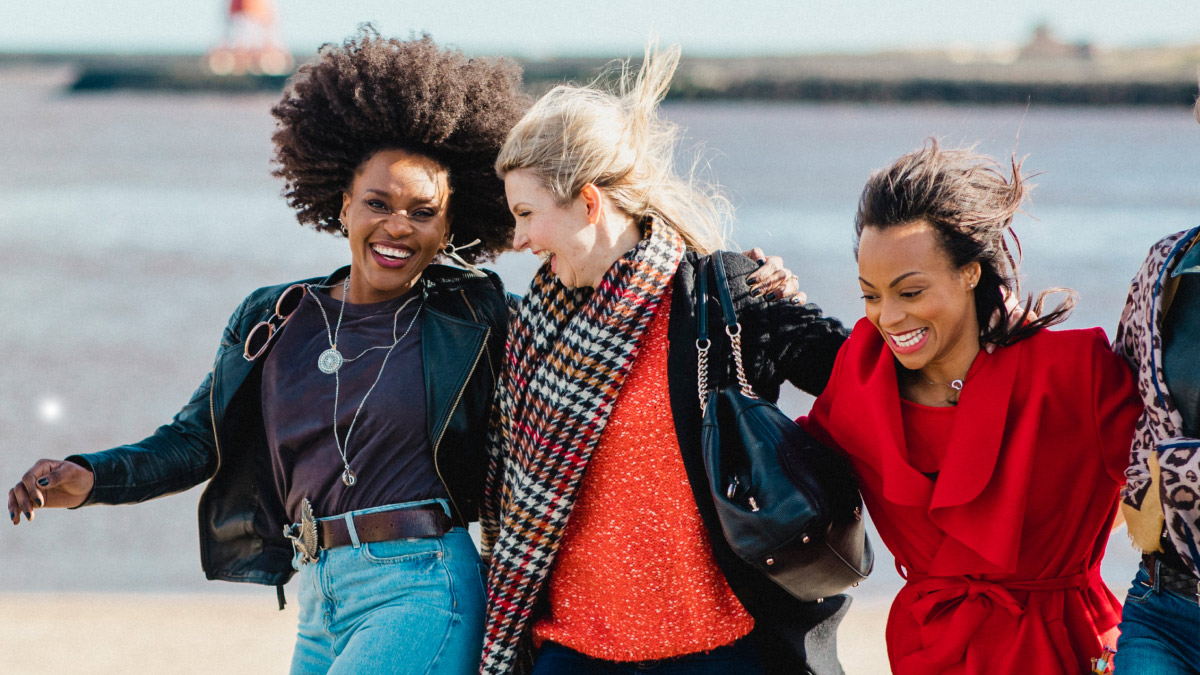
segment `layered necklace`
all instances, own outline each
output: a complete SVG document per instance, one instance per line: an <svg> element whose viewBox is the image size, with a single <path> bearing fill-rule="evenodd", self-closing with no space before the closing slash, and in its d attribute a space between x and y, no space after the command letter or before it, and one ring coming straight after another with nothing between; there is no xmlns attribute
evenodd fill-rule
<svg viewBox="0 0 1200 675"><path fill-rule="evenodd" d="M322 373L334 375L335 387L333 414L333 433L336 445L344 466L341 480L348 487L355 485L358 479L349 464L347 454L350 437L356 422L367 400L380 380L388 359L395 348L409 333L423 309L423 301L414 314L403 334L397 336L398 320L403 310L420 295L415 295L407 300L395 311L393 318L392 343L388 345L379 345L367 348L354 357L345 358L337 348L337 341L347 300L350 281L348 276L343 285L343 295L336 325L331 325L327 314L319 299L315 299L326 326L329 348L323 351L318 359L317 367ZM339 438L337 426L337 415L340 391L340 367L359 358L376 349L387 349L374 381L358 405L344 438Z"/></svg>

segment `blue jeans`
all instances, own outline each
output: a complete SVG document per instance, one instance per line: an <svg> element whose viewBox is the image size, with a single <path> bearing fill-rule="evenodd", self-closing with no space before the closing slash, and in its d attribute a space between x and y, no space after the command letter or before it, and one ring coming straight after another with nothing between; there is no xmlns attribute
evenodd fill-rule
<svg viewBox="0 0 1200 675"><path fill-rule="evenodd" d="M1115 662L1118 675L1200 675L1200 609L1194 596L1190 600L1149 582L1150 577L1143 564L1136 575L1124 605Z"/></svg>
<svg viewBox="0 0 1200 675"><path fill-rule="evenodd" d="M544 642L537 653L533 675L639 675L643 673L656 673L660 675L765 675L756 652L746 638L731 645L723 646L709 652L691 654L663 660L634 662L614 662L595 659L553 642Z"/></svg>
<svg viewBox="0 0 1200 675"><path fill-rule="evenodd" d="M322 550L316 563L301 564L297 556L299 620L298 635L290 671L292 675L338 674L441 675L476 675L481 661L485 601L483 568L473 542L465 529L455 528L441 537L400 539L385 542L359 543L352 529L354 545ZM418 505L412 503L351 512L357 514Z"/></svg>

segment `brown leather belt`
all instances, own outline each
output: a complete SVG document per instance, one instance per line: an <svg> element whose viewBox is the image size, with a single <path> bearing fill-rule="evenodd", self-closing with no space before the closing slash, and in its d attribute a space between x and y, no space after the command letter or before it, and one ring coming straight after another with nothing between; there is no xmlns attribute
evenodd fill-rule
<svg viewBox="0 0 1200 675"><path fill-rule="evenodd" d="M422 538L442 536L453 527L453 523L441 507L416 507L418 508L396 509L353 516L354 525L360 544L407 538ZM344 517L318 521L318 540L321 550L353 544Z"/></svg>

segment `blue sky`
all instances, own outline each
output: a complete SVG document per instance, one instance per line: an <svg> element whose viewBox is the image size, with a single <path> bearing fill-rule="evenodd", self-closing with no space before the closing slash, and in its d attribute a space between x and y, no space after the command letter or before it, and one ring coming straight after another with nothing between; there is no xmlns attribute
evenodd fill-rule
<svg viewBox="0 0 1200 675"><path fill-rule="evenodd" d="M578 53L620 56L637 50L652 30L665 42L681 42L686 54L748 54L875 50L892 47L963 42L983 45L1023 41L1037 22L1048 21L1065 38L1119 46L1170 43L1200 43L1200 2L1194 0L1145 1L1113 0L1009 0L1002 2L927 0L741 0L611 0L606 2L503 0L440 0L434 3L405 0L276 0L283 40L297 52L310 52L323 42L341 40L363 21L373 21L384 34L405 36L413 31L429 31L440 43L455 44L470 53L502 53L529 56ZM0 51L203 51L221 35L226 0L3 0L0 22Z"/></svg>

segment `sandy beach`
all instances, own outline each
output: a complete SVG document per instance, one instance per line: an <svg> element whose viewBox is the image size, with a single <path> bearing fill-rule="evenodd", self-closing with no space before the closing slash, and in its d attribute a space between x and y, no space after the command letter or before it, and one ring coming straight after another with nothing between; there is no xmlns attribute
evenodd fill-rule
<svg viewBox="0 0 1200 675"><path fill-rule="evenodd" d="M264 589L264 593L251 595L106 593L100 594L0 593L0 673L7 675L43 675L47 673L70 673L74 675L172 675L217 673L246 674L287 673L298 613L293 602L282 612L275 607L273 594ZM882 635L888 604L874 599L859 602L851 609L839 633L839 650L848 675L888 673Z"/></svg>

